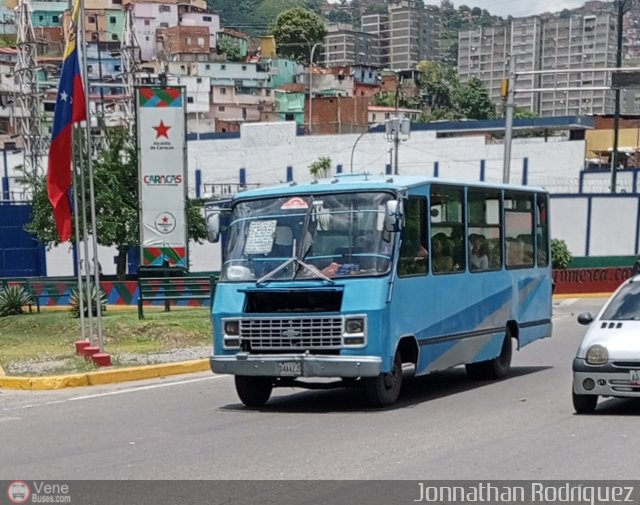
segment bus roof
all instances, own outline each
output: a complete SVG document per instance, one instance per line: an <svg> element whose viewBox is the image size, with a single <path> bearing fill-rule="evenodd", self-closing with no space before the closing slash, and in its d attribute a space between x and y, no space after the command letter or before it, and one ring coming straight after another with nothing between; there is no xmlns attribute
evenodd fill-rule
<svg viewBox="0 0 640 505"><path fill-rule="evenodd" d="M293 182L244 191L235 195L233 200L267 197L284 195L330 193L341 191L364 191L387 190L398 190L432 184L445 184L484 188L520 190L530 192L546 192L543 188L518 185L510 185L499 183L488 183L463 180L436 178L438 177L385 175L387 176L360 174L340 174L336 176L301 184Z"/></svg>

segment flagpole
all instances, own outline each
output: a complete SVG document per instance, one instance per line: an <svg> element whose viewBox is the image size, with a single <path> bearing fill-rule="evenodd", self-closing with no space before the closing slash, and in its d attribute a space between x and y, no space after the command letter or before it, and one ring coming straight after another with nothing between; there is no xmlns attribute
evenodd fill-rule
<svg viewBox="0 0 640 505"><path fill-rule="evenodd" d="M72 147L73 156L72 185L74 212L74 219L75 231L74 229L75 242L74 246L76 251L76 271L78 286L79 310L81 333L82 340L87 340L86 333L84 309L84 295L82 283L81 260L80 248L79 206L78 204L77 181L78 175L76 170L78 157L77 146L77 142L75 136L71 136L74 140Z"/></svg>
<svg viewBox="0 0 640 505"><path fill-rule="evenodd" d="M94 265L94 278L96 289L96 299L98 342L100 352L104 352L104 339L102 323L102 312L100 300L100 296L101 290L100 285L99 260L97 242L97 226L95 202L95 195L93 165L92 160L91 125L90 102L88 81L87 46L86 44L84 0L78 0L80 3L80 17L81 45L82 49L81 56L84 75L83 85L85 92L85 101L87 114L86 127L87 165L89 174L89 191L92 232L93 259ZM97 46L100 51L98 34Z"/></svg>

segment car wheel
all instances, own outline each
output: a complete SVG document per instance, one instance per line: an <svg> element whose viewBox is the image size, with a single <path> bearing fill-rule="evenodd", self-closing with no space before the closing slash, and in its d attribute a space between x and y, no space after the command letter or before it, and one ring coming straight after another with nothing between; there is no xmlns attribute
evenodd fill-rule
<svg viewBox="0 0 640 505"><path fill-rule="evenodd" d="M592 413L595 411L598 398L598 395L579 395L572 391L572 397L573 405L574 409L577 414L587 414Z"/></svg>
<svg viewBox="0 0 640 505"><path fill-rule="evenodd" d="M496 358L478 363L473 363L465 365L466 372L470 378L484 380L494 380L501 379L507 376L510 370L512 354L512 339L508 330L507 332L500 353Z"/></svg>
<svg viewBox="0 0 640 505"><path fill-rule="evenodd" d="M273 379L269 377L241 376L235 375L235 385L238 396L244 405L248 407L261 407L265 405L269 399L273 388Z"/></svg>
<svg viewBox="0 0 640 505"><path fill-rule="evenodd" d="M401 390L402 382L402 362L400 354L397 350L396 352L392 369L389 373L383 373L376 377L364 379L365 394L369 402L376 407L387 407L392 405L397 399Z"/></svg>

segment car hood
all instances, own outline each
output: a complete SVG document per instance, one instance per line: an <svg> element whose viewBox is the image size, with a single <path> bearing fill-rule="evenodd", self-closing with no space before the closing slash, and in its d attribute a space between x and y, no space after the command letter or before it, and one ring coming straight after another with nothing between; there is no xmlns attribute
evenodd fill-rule
<svg viewBox="0 0 640 505"><path fill-rule="evenodd" d="M592 323L584 337L578 352L577 357L584 358L589 347L598 344L603 346L608 350L609 359L640 360L640 321L609 321L597 320Z"/></svg>

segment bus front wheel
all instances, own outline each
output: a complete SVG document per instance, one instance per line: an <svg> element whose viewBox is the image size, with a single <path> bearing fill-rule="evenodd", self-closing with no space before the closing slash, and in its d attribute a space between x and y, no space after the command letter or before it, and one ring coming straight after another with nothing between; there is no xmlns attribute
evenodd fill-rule
<svg viewBox="0 0 640 505"><path fill-rule="evenodd" d="M399 351L396 352L392 369L389 373L383 373L375 377L365 379L365 394L369 402L376 407L387 407L395 403L399 395L402 385L402 359Z"/></svg>
<svg viewBox="0 0 640 505"><path fill-rule="evenodd" d="M500 353L496 358L478 363L473 363L465 365L468 376L474 379L491 380L503 379L508 373L510 369L512 353L512 339L509 331L507 331Z"/></svg>
<svg viewBox="0 0 640 505"><path fill-rule="evenodd" d="M273 388L273 380L271 377L249 376L241 376L235 375L235 385L238 396L244 405L248 407L261 407L265 405L269 399Z"/></svg>

